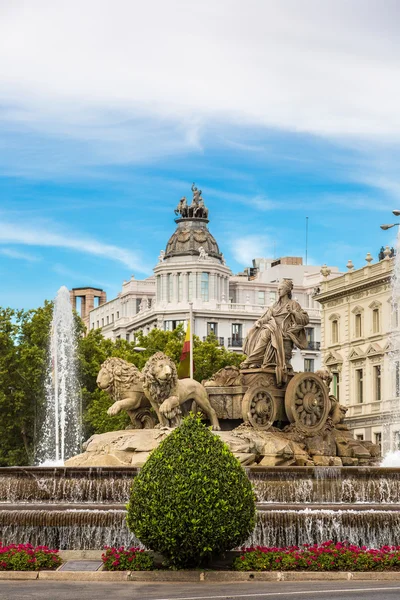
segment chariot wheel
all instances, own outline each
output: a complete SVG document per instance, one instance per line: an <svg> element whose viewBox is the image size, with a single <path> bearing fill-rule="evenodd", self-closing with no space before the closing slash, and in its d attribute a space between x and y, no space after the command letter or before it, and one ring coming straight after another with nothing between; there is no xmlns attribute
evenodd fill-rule
<svg viewBox="0 0 400 600"><path fill-rule="evenodd" d="M249 388L243 396L242 407L242 414L244 422L250 423L254 428L259 429L266 430L270 428L277 417L277 401L270 391L266 390L265 387L258 384Z"/></svg>
<svg viewBox="0 0 400 600"><path fill-rule="evenodd" d="M285 397L285 408L287 416L290 422L295 424L298 429L304 433L316 433L322 429L326 422L331 408L328 389L324 383L318 376L310 372L305 373L298 373L292 378L287 387Z"/></svg>

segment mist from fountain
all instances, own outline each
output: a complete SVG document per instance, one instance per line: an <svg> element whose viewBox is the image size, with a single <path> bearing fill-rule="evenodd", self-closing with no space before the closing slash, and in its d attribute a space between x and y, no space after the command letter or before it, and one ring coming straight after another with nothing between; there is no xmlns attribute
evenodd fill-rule
<svg viewBox="0 0 400 600"><path fill-rule="evenodd" d="M81 432L80 388L77 375L77 331L68 289L64 285L59 290L55 299L49 344L48 361L45 384L45 412L39 440L36 458L36 463L44 466L63 465L65 460L80 452Z"/></svg>

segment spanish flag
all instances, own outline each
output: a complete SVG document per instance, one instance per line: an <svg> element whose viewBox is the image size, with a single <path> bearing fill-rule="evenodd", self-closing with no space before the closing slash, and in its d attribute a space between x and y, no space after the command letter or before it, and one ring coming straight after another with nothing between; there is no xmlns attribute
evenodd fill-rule
<svg viewBox="0 0 400 600"><path fill-rule="evenodd" d="M178 367L178 378L181 379L190 377L190 320L187 327L187 328L184 342L180 359L180 363Z"/></svg>

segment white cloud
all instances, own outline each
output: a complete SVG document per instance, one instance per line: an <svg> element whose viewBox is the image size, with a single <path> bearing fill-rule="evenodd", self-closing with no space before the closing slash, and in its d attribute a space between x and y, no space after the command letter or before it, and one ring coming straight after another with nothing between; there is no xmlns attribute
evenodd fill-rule
<svg viewBox="0 0 400 600"><path fill-rule="evenodd" d="M18 223L3 220L0 224L0 245L15 244L27 246L48 247L56 247L70 249L78 252L102 257L112 261L116 261L121 263L130 269L134 269L142 273L148 273L147 269L141 262L136 254L129 250L113 245L100 242L93 238L66 232L57 231L58 226L53 223L47 223L46 226L39 222L28 226Z"/></svg>
<svg viewBox="0 0 400 600"><path fill-rule="evenodd" d="M40 257L36 256L31 253L21 252L21 251L10 248L0 248L0 254L1 254L9 258L28 261L29 262L36 262L40 260Z"/></svg>
<svg viewBox="0 0 400 600"><path fill-rule="evenodd" d="M273 252L271 252L271 243L268 237L259 235L247 235L233 239L230 245L231 254L236 261L244 267L251 266L253 258L272 256Z"/></svg>
<svg viewBox="0 0 400 600"><path fill-rule="evenodd" d="M155 153L185 148L199 148L203 126L212 119L253 124L334 137L373 137L400 140L399 95L400 40L397 29L399 7L396 0L385 2L385 11L380 0L354 0L350 3L343 0L252 0L249 6L243 2L228 0L183 3L179 0L136 2L129 0L87 0L83 3L41 0L31 3L16 0L2 5L0 24L0 92L6 106L2 120L24 128L91 142L106 140L128 160L146 155L148 149ZM108 147L98 144L98 158L112 155Z"/></svg>

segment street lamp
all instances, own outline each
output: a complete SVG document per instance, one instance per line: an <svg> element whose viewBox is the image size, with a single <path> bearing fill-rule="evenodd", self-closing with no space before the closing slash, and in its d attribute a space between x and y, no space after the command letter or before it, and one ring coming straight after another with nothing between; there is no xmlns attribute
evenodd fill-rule
<svg viewBox="0 0 400 600"><path fill-rule="evenodd" d="M400 223L395 223L391 224L384 224L379 227L383 230L387 230L395 226L399 226L400 224ZM400 215L400 211L398 211L399 213ZM395 212L394 210L393 212Z"/></svg>

